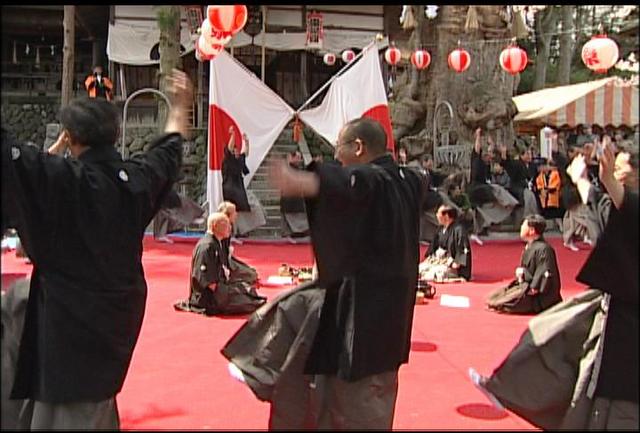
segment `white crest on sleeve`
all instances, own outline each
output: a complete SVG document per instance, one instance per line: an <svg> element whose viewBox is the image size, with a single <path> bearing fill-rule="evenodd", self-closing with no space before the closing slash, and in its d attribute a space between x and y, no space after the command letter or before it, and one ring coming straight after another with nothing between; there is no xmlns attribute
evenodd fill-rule
<svg viewBox="0 0 640 433"><path fill-rule="evenodd" d="M20 158L21 154L20 150L18 147L12 146L11 151L11 156L14 161Z"/></svg>
<svg viewBox="0 0 640 433"><path fill-rule="evenodd" d="M205 270L206 272L207 267L206 269L206 265L202 264L200 267L200 270L204 272Z"/></svg>
<svg viewBox="0 0 640 433"><path fill-rule="evenodd" d="M123 181L126 182L129 180L128 175L124 169L121 169L118 173L119 178Z"/></svg>
<svg viewBox="0 0 640 433"><path fill-rule="evenodd" d="M399 174L402 179L405 179L405 175L403 170L401 167L399 170Z"/></svg>
<svg viewBox="0 0 640 433"><path fill-rule="evenodd" d="M550 276L550 272L548 271L549 270L545 271L543 275L544 275L545 278L548 278Z"/></svg>
<svg viewBox="0 0 640 433"><path fill-rule="evenodd" d="M350 178L350 186L353 188L354 187L356 182L356 178L355 174L352 174Z"/></svg>
<svg viewBox="0 0 640 433"><path fill-rule="evenodd" d="M465 247L463 251L464 254L467 254L469 252L468 248Z"/></svg>

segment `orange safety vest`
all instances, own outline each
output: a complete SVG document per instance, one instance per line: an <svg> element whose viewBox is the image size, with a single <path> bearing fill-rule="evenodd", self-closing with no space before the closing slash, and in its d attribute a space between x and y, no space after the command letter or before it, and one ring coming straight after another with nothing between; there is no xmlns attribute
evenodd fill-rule
<svg viewBox="0 0 640 433"><path fill-rule="evenodd" d="M549 174L548 181L544 172L540 173L536 178L536 185L540 198L540 203L543 208L559 208L560 206L561 180L560 175L557 169L552 169Z"/></svg>
<svg viewBox="0 0 640 433"><path fill-rule="evenodd" d="M85 81L85 87L88 92L88 96L91 98L97 98L97 86L96 79L94 75L89 75ZM112 95L113 85L110 79L104 76L102 78L102 84L105 89L105 95L107 100L110 101L112 100Z"/></svg>

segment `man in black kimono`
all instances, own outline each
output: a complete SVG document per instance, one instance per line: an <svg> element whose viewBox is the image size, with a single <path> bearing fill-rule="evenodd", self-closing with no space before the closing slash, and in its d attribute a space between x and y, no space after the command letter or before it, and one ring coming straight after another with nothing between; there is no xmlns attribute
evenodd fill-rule
<svg viewBox="0 0 640 433"><path fill-rule="evenodd" d="M540 213L533 189L533 184L537 175L537 168L532 162L532 150L527 148L521 151L519 158L512 158L508 157L506 145L499 146L500 154L500 163L508 174L511 180L511 184L508 190L518 201L519 205L517 209L519 215L523 216Z"/></svg>
<svg viewBox="0 0 640 433"><path fill-rule="evenodd" d="M386 152L386 133L379 122L365 117L348 122L339 133L335 157L343 166L328 164L310 165L310 172L294 171L283 163L271 173L282 193L289 196L302 195L309 198L307 204L313 248L318 268L318 286L326 290L326 296L319 319L319 326L306 362L304 374L315 375L313 392L319 393L309 401L323 402L314 415L315 429L391 429L398 384L398 367L408 361L418 270L419 251L418 244L419 217L425 186L419 174L412 170L398 167L392 156Z"/></svg>
<svg viewBox="0 0 640 433"><path fill-rule="evenodd" d="M588 168L582 155L576 156L568 168L572 180L576 185L582 202L588 205L600 232L596 245L575 279L590 288L533 318L515 347L489 378L470 369L471 379L490 400L509 409L538 427L547 430L601 431L606 430L639 430L638 398L639 394L638 271L638 156L629 160L628 155L615 158L608 136L603 141L603 153L599 162L600 184L606 192L593 185L588 176Z"/></svg>
<svg viewBox="0 0 640 433"><path fill-rule="evenodd" d="M586 428L599 430L638 429L639 366L639 334L638 320L639 316L638 251L638 156L622 151L615 157L609 137L605 136L603 140L603 152L599 162L599 174L600 184L606 193L593 185L588 176L588 168L582 156L577 156L567 170L577 187L583 203L588 206L593 223L597 225L600 233L595 246L575 280L592 287L604 291L609 298L601 363L597 377L590 417L591 424Z"/></svg>
<svg viewBox="0 0 640 433"><path fill-rule="evenodd" d="M171 239L167 237L168 234L184 229L203 215L204 211L198 204L187 196L178 193L173 188L167 196L154 219L153 226L153 231L154 239L160 242L173 243Z"/></svg>
<svg viewBox="0 0 640 433"><path fill-rule="evenodd" d="M245 314L253 311L265 302L265 298L257 295L254 287L241 281L229 281L230 273L228 255L228 251L223 245L224 240L229 238L231 233L231 223L226 215L220 212L214 212L207 219L207 231L195 246L192 256L190 278L190 296L186 306L184 300L173 305L177 310L190 311L207 315L226 314Z"/></svg>
<svg viewBox="0 0 640 433"><path fill-rule="evenodd" d="M230 272L225 267L222 241L230 236L231 230L231 223L226 215L217 212L210 215L207 220L207 230L202 238L197 242L192 254L190 277L190 289L189 306L191 311L212 315L219 312L213 294L219 282L226 281L226 273Z"/></svg>
<svg viewBox="0 0 640 433"><path fill-rule="evenodd" d="M461 277L468 281L471 279L472 258L468 232L463 221L459 221L457 209L448 205L441 205L438 209L436 216L440 225L437 230L434 238L425 254L425 260L421 262L419 267L422 278L428 280ZM437 268L441 268L443 272L439 272Z"/></svg>
<svg viewBox="0 0 640 433"><path fill-rule="evenodd" d="M308 235L309 227L306 214L304 197L292 197L280 196L280 203L282 222L282 237L299 237ZM287 158L289 166L294 169L304 169L304 164L302 154L298 149L289 154Z"/></svg>
<svg viewBox="0 0 640 433"><path fill-rule="evenodd" d="M546 226L546 220L541 215L529 215L523 221L520 231L520 237L527 243L521 258L520 266L515 271L516 278L506 287L498 289L490 294L487 300L487 306L493 310L505 313L536 314L563 300L560 293L561 286L560 277L555 252L551 246L546 241L543 236Z"/></svg>
<svg viewBox="0 0 640 433"><path fill-rule="evenodd" d="M187 109L192 103L192 85L184 73L175 70L170 77L170 95L172 102L164 134L154 141L146 153L124 161L114 146L120 129L119 113L113 104L103 99L77 99L62 109L60 116L63 132L59 144L44 152L34 147L17 143L2 134L2 217L13 221L25 248L33 263L28 304L11 399L27 399L21 414L21 429L56 429L73 430L118 429L119 421L115 397L122 387L143 321L147 289L141 262L144 232L178 175L181 163L183 135L187 133ZM60 156L69 149L71 158Z"/></svg>
<svg viewBox="0 0 640 433"><path fill-rule="evenodd" d="M228 278L230 282L242 281L252 286L256 285L259 277L256 269L247 264L234 255L230 236L222 240L222 245L224 252L224 256L228 261L228 265L230 273ZM234 204L228 201L222 201L218 207L218 212L224 213L228 218L231 224L233 234L233 227L236 222L238 215L238 213Z"/></svg>
<svg viewBox="0 0 640 433"><path fill-rule="evenodd" d="M235 204L238 212L249 212L251 211L243 179L244 175L249 174L249 170L246 164L246 160L249 150L249 143L245 134L242 138L242 147L236 146L235 131L230 127L229 132L230 136L228 144L224 151L224 157L221 170L223 179L223 195L224 199Z"/></svg>

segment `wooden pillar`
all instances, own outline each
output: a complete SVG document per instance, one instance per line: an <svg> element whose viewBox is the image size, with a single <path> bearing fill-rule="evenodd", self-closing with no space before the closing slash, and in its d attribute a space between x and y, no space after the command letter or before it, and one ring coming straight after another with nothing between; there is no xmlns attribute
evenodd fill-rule
<svg viewBox="0 0 640 433"><path fill-rule="evenodd" d="M74 64L75 62L75 5L64 5L63 32L63 61L62 74L61 97L61 107L67 106L73 97L73 87L75 72Z"/></svg>
<svg viewBox="0 0 640 433"><path fill-rule="evenodd" d="M197 118L197 127L202 128L204 124L204 113L205 105L208 109L208 101L204 101L204 89L203 84L204 67L203 62L197 62L197 111L198 109ZM207 63L207 67L210 67L208 61Z"/></svg>
<svg viewBox="0 0 640 433"><path fill-rule="evenodd" d="M301 80L301 98L300 104L304 103L308 99L309 95L308 74L309 69L308 68L308 55L307 51L303 50L302 49L300 59L300 64L301 70L300 68Z"/></svg>
<svg viewBox="0 0 640 433"><path fill-rule="evenodd" d="M94 38L92 42L92 66L97 65L104 66L104 60L106 53L106 45L104 39L100 38ZM111 78L113 75L107 75Z"/></svg>
<svg viewBox="0 0 640 433"><path fill-rule="evenodd" d="M263 84L265 81L265 72L266 50L266 33L267 11L267 6L262 6L263 10L262 42L261 57L261 77Z"/></svg>

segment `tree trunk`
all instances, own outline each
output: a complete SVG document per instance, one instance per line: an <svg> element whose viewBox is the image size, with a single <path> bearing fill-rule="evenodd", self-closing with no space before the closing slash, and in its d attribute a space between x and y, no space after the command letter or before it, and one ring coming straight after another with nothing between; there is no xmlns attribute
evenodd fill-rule
<svg viewBox="0 0 640 433"><path fill-rule="evenodd" d="M535 74L533 90L539 90L544 88L546 83L546 75L548 64L552 36L551 33L555 30L558 16L554 6L547 6L546 8L535 15L535 30L536 52Z"/></svg>
<svg viewBox="0 0 640 433"><path fill-rule="evenodd" d="M397 92L390 103L396 142L407 147L410 158L425 153L432 153L434 143L442 145L442 127L449 128L449 144L472 145L475 128L480 127L509 145L513 142L512 120L516 112L512 99L514 91L515 78L501 69L497 60L504 46L503 40L509 38L511 29L505 6L476 6L478 27L467 33L465 27L468 6L439 6L436 20L425 20L421 35L423 39L437 46L428 49L433 59L428 69L418 74L417 91L418 97L412 98L416 80L409 80L405 88ZM469 52L472 65L465 71L459 74L448 68L448 54L457 47L460 40L460 46ZM413 16L423 18L424 11L422 5ZM404 73L410 76L414 68L411 64ZM434 135L434 123L441 125L438 133ZM453 109L453 117L449 118L448 103ZM418 39L414 34L412 42L416 43ZM469 161L462 161L463 166L468 166ZM438 118L435 123L436 109Z"/></svg>
<svg viewBox="0 0 640 433"><path fill-rule="evenodd" d="M63 64L62 73L61 96L61 107L68 105L73 96L73 88L75 72L74 66L75 62L75 5L64 5L63 32Z"/></svg>
<svg viewBox="0 0 640 433"><path fill-rule="evenodd" d="M160 55L159 82L159 90L166 95L167 84L167 77L174 68L182 69L182 60L180 56L180 47L181 7L175 5L158 6L157 15L158 24L160 31L159 51ZM160 128L164 127L167 111L164 101L159 101L159 120Z"/></svg>
<svg viewBox="0 0 640 433"><path fill-rule="evenodd" d="M574 46L573 38L574 24L574 14L576 7L571 5L562 5L562 35L560 38L560 53L558 77L558 85L566 85L570 84L570 77Z"/></svg>

